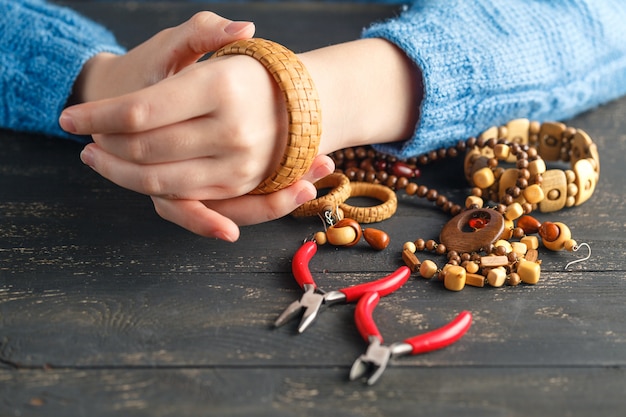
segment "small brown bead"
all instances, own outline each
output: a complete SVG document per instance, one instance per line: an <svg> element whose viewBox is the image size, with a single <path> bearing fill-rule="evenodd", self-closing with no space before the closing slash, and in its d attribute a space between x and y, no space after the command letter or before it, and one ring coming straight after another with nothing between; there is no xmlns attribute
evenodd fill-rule
<svg viewBox="0 0 626 417"><path fill-rule="evenodd" d="M417 193L418 197L422 198L426 196L429 191L428 187L424 186L425 185L420 185L418 188Z"/></svg>
<svg viewBox="0 0 626 417"><path fill-rule="evenodd" d="M426 198L430 201L434 201L437 199L438 195L438 194L437 190L433 189L430 189L426 195Z"/></svg>
<svg viewBox="0 0 626 417"><path fill-rule="evenodd" d="M507 281L508 285L512 286L516 286L520 284L521 282L521 280L520 275L514 272L510 274Z"/></svg>
<svg viewBox="0 0 626 417"><path fill-rule="evenodd" d="M439 207L443 207L448 201L447 197L446 197L443 195L438 195L437 199L436 200L436 205Z"/></svg>
<svg viewBox="0 0 626 417"><path fill-rule="evenodd" d="M456 251L454 250L447 252L447 258L450 259L454 257L458 257L459 255L460 254Z"/></svg>
<svg viewBox="0 0 626 417"><path fill-rule="evenodd" d="M514 238L519 239L520 239L525 236L525 234L524 230L520 227L515 227L512 234Z"/></svg>
<svg viewBox="0 0 626 417"><path fill-rule="evenodd" d="M445 245L441 243L439 244L438 244L435 250L435 251L438 255L442 255L446 253L447 249Z"/></svg>
<svg viewBox="0 0 626 417"><path fill-rule="evenodd" d="M420 238L414 241L416 248L417 251L423 251L425 248L425 240Z"/></svg>
<svg viewBox="0 0 626 417"><path fill-rule="evenodd" d="M350 148L348 148L344 150L344 158L350 160L355 158L355 154L354 149Z"/></svg>
<svg viewBox="0 0 626 417"><path fill-rule="evenodd" d="M434 250L437 244L435 240L429 239L431 240L426 241L426 249L430 251Z"/></svg>
<svg viewBox="0 0 626 417"><path fill-rule="evenodd" d="M514 263L518 260L518 256L515 252L511 252L507 254L507 259L508 257L509 262Z"/></svg>
<svg viewBox="0 0 626 417"><path fill-rule="evenodd" d="M396 190L400 190L404 189L408 186L409 182L409 179L405 177L399 177L395 185Z"/></svg>
<svg viewBox="0 0 626 417"><path fill-rule="evenodd" d="M418 185L415 183L410 182L407 186L406 185L405 192L409 195L415 195L416 191L417 193Z"/></svg>

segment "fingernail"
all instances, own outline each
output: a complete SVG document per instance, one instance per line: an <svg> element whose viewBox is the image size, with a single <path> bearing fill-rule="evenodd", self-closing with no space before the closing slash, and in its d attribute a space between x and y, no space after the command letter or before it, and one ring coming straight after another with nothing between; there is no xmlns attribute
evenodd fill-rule
<svg viewBox="0 0 626 417"><path fill-rule="evenodd" d="M95 163L93 151L88 147L84 148L80 155L80 157L83 163L88 166L93 167Z"/></svg>
<svg viewBox="0 0 626 417"><path fill-rule="evenodd" d="M64 113L60 116L59 121L59 123L62 129L69 133L76 133L77 131L75 126L74 121L70 115Z"/></svg>
<svg viewBox="0 0 626 417"><path fill-rule="evenodd" d="M234 242L236 239L222 231L219 231L215 232L214 236L219 239L228 242Z"/></svg>
<svg viewBox="0 0 626 417"><path fill-rule="evenodd" d="M305 188L297 194L296 199L296 204L299 205L303 204L316 197L316 192L308 188Z"/></svg>
<svg viewBox="0 0 626 417"><path fill-rule="evenodd" d="M252 24L252 22L244 21L234 21L230 23L224 28L225 32L230 35L236 35L238 34Z"/></svg>

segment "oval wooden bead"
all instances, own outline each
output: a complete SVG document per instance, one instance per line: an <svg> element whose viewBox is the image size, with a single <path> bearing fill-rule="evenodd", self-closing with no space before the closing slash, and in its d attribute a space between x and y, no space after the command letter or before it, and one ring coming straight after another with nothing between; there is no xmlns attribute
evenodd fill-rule
<svg viewBox="0 0 626 417"><path fill-rule="evenodd" d="M317 244L319 245L323 245L327 243L327 237L325 232L316 232L314 235L314 239Z"/></svg>
<svg viewBox="0 0 626 417"><path fill-rule="evenodd" d="M523 259L520 259L518 264L517 273L520 277L521 281L527 284L535 284L539 281L541 268L539 263L534 262Z"/></svg>
<svg viewBox="0 0 626 417"><path fill-rule="evenodd" d="M382 250L386 248L390 243L390 239L389 235L385 232L381 230L372 228L367 228L363 230L363 237L371 247L377 250Z"/></svg>
<svg viewBox="0 0 626 417"><path fill-rule="evenodd" d="M523 215L525 216L520 217L516 225L521 228L527 234L534 234L538 232L541 224L538 220L533 217L528 215Z"/></svg>
<svg viewBox="0 0 626 417"><path fill-rule="evenodd" d="M432 261L430 260L426 260L420 265L419 270L419 272L422 277L428 279L432 278L437 272L438 268L436 264Z"/></svg>
<svg viewBox="0 0 626 417"><path fill-rule="evenodd" d="M560 234L560 229L555 223L549 222L543 222L539 228L538 232L542 239L544 243L549 242L553 242L557 240Z"/></svg>
<svg viewBox="0 0 626 417"><path fill-rule="evenodd" d="M406 266L413 272L417 271L420 267L420 262L416 255L408 249L404 249L402 253L402 258Z"/></svg>
<svg viewBox="0 0 626 417"><path fill-rule="evenodd" d="M444 285L446 289L453 291L459 291L463 289L465 285L466 281L466 271L462 266L452 265L446 269L444 277Z"/></svg>

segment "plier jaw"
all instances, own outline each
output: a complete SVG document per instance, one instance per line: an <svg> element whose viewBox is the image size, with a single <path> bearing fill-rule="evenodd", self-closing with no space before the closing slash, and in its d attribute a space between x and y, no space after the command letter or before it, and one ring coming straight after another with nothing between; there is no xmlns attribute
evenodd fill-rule
<svg viewBox="0 0 626 417"><path fill-rule="evenodd" d="M283 312L274 323L275 327L279 327L290 321L300 314L303 309L304 311L298 328L298 332L301 333L315 320L321 307L324 302L324 294L313 285L309 284L303 284L304 293L300 299L293 302Z"/></svg>
<svg viewBox="0 0 626 417"><path fill-rule="evenodd" d="M366 353L360 356L353 364L350 371L349 378L351 381L362 378L367 374L371 375L366 380L368 385L372 385L376 383L383 373L386 368L389 361L392 356L392 351L391 347L382 345L382 341L377 336L371 336L369 339L369 344Z"/></svg>

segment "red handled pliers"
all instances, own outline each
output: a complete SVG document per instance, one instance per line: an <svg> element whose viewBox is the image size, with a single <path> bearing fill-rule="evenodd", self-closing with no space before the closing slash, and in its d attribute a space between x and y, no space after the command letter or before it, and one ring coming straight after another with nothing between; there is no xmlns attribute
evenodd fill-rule
<svg viewBox="0 0 626 417"><path fill-rule="evenodd" d="M374 292L363 295L357 304L355 312L355 321L360 334L369 343L367 351L354 362L350 372L350 381L363 377L370 371L371 375L367 380L368 385L373 385L380 377L386 368L390 358L409 354L414 355L428 352L443 348L457 341L464 335L471 325L472 317L468 311L461 312L453 321L442 327L424 334L415 336L389 346L383 345L383 338L372 318L372 314L380 299L379 294Z"/></svg>
<svg viewBox="0 0 626 417"><path fill-rule="evenodd" d="M309 263L317 251L317 245L315 241L307 241L298 249L292 261L292 271L296 280L304 292L301 298L293 302L278 318L275 322L276 327L281 326L294 318L304 309L304 313L297 331L301 334L315 320L322 305L330 305L341 302L349 303L357 301L366 293L375 292L382 296L388 295L400 287L409 279L411 272L409 268L405 266L401 267L391 274L378 280L334 291L324 292L317 287L309 269Z"/></svg>

